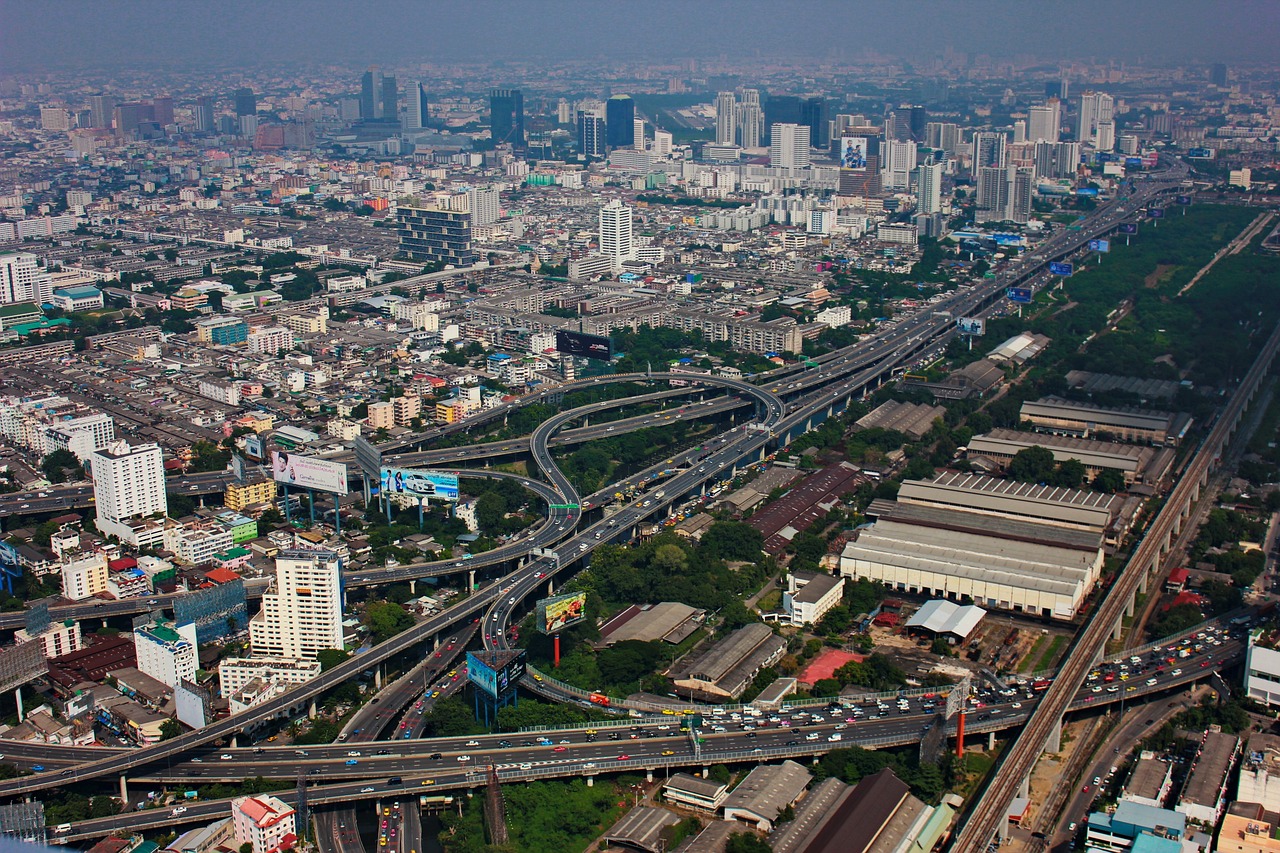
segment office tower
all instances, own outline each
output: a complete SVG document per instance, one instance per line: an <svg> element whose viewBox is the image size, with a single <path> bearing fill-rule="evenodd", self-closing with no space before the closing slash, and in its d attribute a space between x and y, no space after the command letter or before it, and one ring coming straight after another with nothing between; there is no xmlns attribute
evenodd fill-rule
<svg viewBox="0 0 1280 853"><path fill-rule="evenodd" d="M1007 136L1001 132L975 132L972 145L973 149L973 167L976 175L977 169L983 167L994 167L1003 168L1006 164L1007 150Z"/></svg>
<svg viewBox="0 0 1280 853"><path fill-rule="evenodd" d="M1046 100L1055 99L1061 99L1065 97L1062 91L1062 82L1057 80L1046 81L1044 85L1044 96Z"/></svg>
<svg viewBox="0 0 1280 853"><path fill-rule="evenodd" d="M802 101L800 106L801 118L799 123L807 126L810 131L810 144L815 147L824 148L829 145L828 129L825 116L826 112L825 98L813 97Z"/></svg>
<svg viewBox="0 0 1280 853"><path fill-rule="evenodd" d="M1100 121L1097 125L1095 137L1095 148L1099 151L1112 151L1115 147L1116 142L1115 121Z"/></svg>
<svg viewBox="0 0 1280 853"><path fill-rule="evenodd" d="M15 253L0 253L0 304L7 304L30 301L34 298L40 273L38 262L38 256L32 253L21 252Z"/></svg>
<svg viewBox="0 0 1280 853"><path fill-rule="evenodd" d="M1068 80L1064 77L1059 81L1057 97L1064 102L1068 98L1070 89Z"/></svg>
<svg viewBox="0 0 1280 853"><path fill-rule="evenodd" d="M673 148L673 138L671 133L663 130L655 129L653 137L653 155L657 158L670 158Z"/></svg>
<svg viewBox="0 0 1280 853"><path fill-rule="evenodd" d="M567 125L572 123L573 119L572 106L565 98L559 98L557 105L557 123L561 125Z"/></svg>
<svg viewBox="0 0 1280 853"><path fill-rule="evenodd" d="M578 141L580 153L586 157L605 157L607 144L605 120L594 112L579 110L578 115Z"/></svg>
<svg viewBox="0 0 1280 853"><path fill-rule="evenodd" d="M1219 88L1228 88L1228 69L1226 65L1221 63L1216 63L1211 66L1209 76L1210 84Z"/></svg>
<svg viewBox="0 0 1280 853"><path fill-rule="evenodd" d="M107 128L111 127L116 102L112 97L104 95L94 95L89 98L92 127L99 128Z"/></svg>
<svg viewBox="0 0 1280 853"><path fill-rule="evenodd" d="M897 109L887 113L884 122L883 131L886 141L908 141L910 137L910 115Z"/></svg>
<svg viewBox="0 0 1280 853"><path fill-rule="evenodd" d="M926 147L941 150L950 155L954 155L961 139L961 134L959 126L953 123L929 122L926 128Z"/></svg>
<svg viewBox="0 0 1280 853"><path fill-rule="evenodd" d="M404 129L416 130L428 127L429 123L429 107L427 94L425 89L420 81L411 81L407 90L407 108L404 123Z"/></svg>
<svg viewBox="0 0 1280 853"><path fill-rule="evenodd" d="M380 70L376 67L370 67L361 77L360 114L361 119L368 121L374 120L379 117L379 109L382 90L382 76Z"/></svg>
<svg viewBox="0 0 1280 853"><path fill-rule="evenodd" d="M172 96L153 97L152 102L154 120L162 127L166 127L175 124L173 101Z"/></svg>
<svg viewBox="0 0 1280 853"><path fill-rule="evenodd" d="M761 146L765 133L764 116L760 100L759 89L744 89L743 94L743 99L737 108L737 116L738 132L741 146L745 148L757 148Z"/></svg>
<svg viewBox="0 0 1280 853"><path fill-rule="evenodd" d="M1032 200L1034 185L1034 177L1032 168L1021 166L1010 166L1007 175L1008 187L1007 205L1005 219L1019 224L1026 223L1030 218L1032 207Z"/></svg>
<svg viewBox="0 0 1280 853"><path fill-rule="evenodd" d="M1056 143L1059 138L1061 119L1061 102L1056 99L1050 99L1046 104L1038 106L1032 106L1029 110L1028 141L1035 142L1043 141Z"/></svg>
<svg viewBox="0 0 1280 853"><path fill-rule="evenodd" d="M379 118L389 121L398 121L399 117L398 96L397 79L393 76L383 76L381 83L380 99L381 107Z"/></svg>
<svg viewBox="0 0 1280 853"><path fill-rule="evenodd" d="M917 147L915 142L905 141L887 140L882 147L882 182L885 189L900 190L909 190L911 174L916 168Z"/></svg>
<svg viewBox="0 0 1280 853"><path fill-rule="evenodd" d="M238 123L237 132L239 136L246 138L254 138L258 129L258 119L256 115L246 115L238 117Z"/></svg>
<svg viewBox="0 0 1280 853"><path fill-rule="evenodd" d="M925 141L928 116L926 108L921 105L903 105L899 111L905 111L908 119L909 138L914 142L921 143Z"/></svg>
<svg viewBox="0 0 1280 853"><path fill-rule="evenodd" d="M497 187L488 186L469 188L467 191L469 207L471 214L471 223L473 227L492 224L500 218L500 195Z"/></svg>
<svg viewBox="0 0 1280 853"><path fill-rule="evenodd" d="M810 163L810 128L806 125L777 123L771 126L770 145L770 166L784 168L807 168Z"/></svg>
<svg viewBox="0 0 1280 853"><path fill-rule="evenodd" d="M1075 174L1080 162L1080 142L1042 142L1035 143L1034 152L1034 172L1036 177L1051 179L1069 178Z"/></svg>
<svg viewBox="0 0 1280 853"><path fill-rule="evenodd" d="M65 108L41 107L40 112L41 126L43 130L60 131L67 131L71 129L71 115Z"/></svg>
<svg viewBox="0 0 1280 853"><path fill-rule="evenodd" d="M470 266L476 262L477 256L472 247L471 212L446 209L438 207L411 207L403 206L397 208L397 217L400 248L408 258L459 267Z"/></svg>
<svg viewBox="0 0 1280 853"><path fill-rule="evenodd" d="M929 157L917 170L917 212L923 214L933 214L941 211L941 194L943 165L934 163L933 158Z"/></svg>
<svg viewBox="0 0 1280 853"><path fill-rule="evenodd" d="M253 655L298 659L314 659L319 651L343 648L341 560L335 552L320 550L283 550L276 557L275 576L262 598L262 609L249 620L250 639Z"/></svg>
<svg viewBox="0 0 1280 853"><path fill-rule="evenodd" d="M1114 99L1108 94L1096 92L1086 92L1081 96L1076 135L1077 141L1098 147L1098 127L1101 123L1114 121ZM1111 141L1114 145L1114 134Z"/></svg>
<svg viewBox="0 0 1280 853"><path fill-rule="evenodd" d="M606 143L608 149L631 147L634 145L634 130L635 108L633 99L628 95L613 95L606 103Z"/></svg>
<svg viewBox="0 0 1280 853"><path fill-rule="evenodd" d="M208 133L214 131L214 108L212 98L205 96L196 98L193 108L193 122L195 131L201 133Z"/></svg>
<svg viewBox="0 0 1280 853"><path fill-rule="evenodd" d="M221 115L217 120L218 132L223 135L236 135L239 130L239 120L236 116L226 115Z"/></svg>
<svg viewBox="0 0 1280 853"><path fill-rule="evenodd" d="M495 144L508 143L518 150L523 149L525 145L525 138L522 90L518 89L495 88L490 91L491 136Z"/></svg>
<svg viewBox="0 0 1280 853"><path fill-rule="evenodd" d="M1008 201L1007 160L1007 136L1002 132L976 132L973 138L973 172L976 184L975 190L977 213L976 220L980 222L1003 218Z"/></svg>
<svg viewBox="0 0 1280 853"><path fill-rule="evenodd" d="M255 115L257 111L256 101L256 97L254 93L251 89L242 87L235 90L233 97L235 109L235 114L238 116Z"/></svg>
<svg viewBox="0 0 1280 853"><path fill-rule="evenodd" d="M876 198L882 194L880 162L884 143L877 135L848 134L837 143L837 154L845 147L845 139L851 138L861 140L858 144L865 148L865 166L858 168L842 167L839 172L838 192L842 196L854 196L868 198Z"/></svg>
<svg viewBox="0 0 1280 853"><path fill-rule="evenodd" d="M198 665L198 646L195 622L178 625L158 617L154 622L138 625L133 629L133 636L138 670L170 687L177 687L181 680L195 682Z"/></svg>
<svg viewBox="0 0 1280 853"><path fill-rule="evenodd" d="M136 133L144 122L150 122L154 120L154 109L151 104L140 102L119 103L115 108L113 114L113 121L117 136L125 136L132 133Z"/></svg>
<svg viewBox="0 0 1280 853"><path fill-rule="evenodd" d="M1014 145L1021 145L1027 143L1027 124L1025 120L1019 119L1014 122L1013 127L1013 137L1012 141Z"/></svg>
<svg viewBox="0 0 1280 853"><path fill-rule="evenodd" d="M736 103L735 94L731 91L723 91L718 93L715 103L716 121L716 144L721 145L731 145L735 143Z"/></svg>
<svg viewBox="0 0 1280 853"><path fill-rule="evenodd" d="M765 127L771 129L774 124L803 124L801 114L801 99L797 96L769 96L764 101L763 110Z"/></svg>
<svg viewBox="0 0 1280 853"><path fill-rule="evenodd" d="M132 447L123 439L94 452L89 459L94 488L97 526L104 536L115 535L123 540L132 540L132 533L124 521L166 514L167 508L162 452L158 444L142 444Z"/></svg>
<svg viewBox="0 0 1280 853"><path fill-rule="evenodd" d="M640 118L633 119L633 145L636 150L645 150L646 146L646 123L644 119Z"/></svg>
<svg viewBox="0 0 1280 853"><path fill-rule="evenodd" d="M610 259L613 265L614 272L619 272L624 261L631 260L636 257L633 233L633 211L619 200L614 199L601 208L599 215L599 236L600 254Z"/></svg>

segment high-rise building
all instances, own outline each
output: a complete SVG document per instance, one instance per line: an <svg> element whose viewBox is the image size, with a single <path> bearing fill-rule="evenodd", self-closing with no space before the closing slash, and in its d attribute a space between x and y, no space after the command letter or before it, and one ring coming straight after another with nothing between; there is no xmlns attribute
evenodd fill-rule
<svg viewBox="0 0 1280 853"><path fill-rule="evenodd" d="M932 156L917 168L917 212L923 214L933 214L941 211L941 196L943 165L934 163Z"/></svg>
<svg viewBox="0 0 1280 853"><path fill-rule="evenodd" d="M1027 120L1019 119L1013 123L1013 145L1021 145L1027 143Z"/></svg>
<svg viewBox="0 0 1280 853"><path fill-rule="evenodd" d="M975 192L976 202L975 221L979 224L990 221L998 221L1004 219L1005 210L1008 204L1007 166L978 166L975 171Z"/></svg>
<svg viewBox="0 0 1280 853"><path fill-rule="evenodd" d="M193 107L193 121L195 133L210 133L215 129L214 122L214 107L212 98L205 96L196 97Z"/></svg>
<svg viewBox="0 0 1280 853"><path fill-rule="evenodd" d="M177 687L181 680L195 682L199 663L196 627L194 622L178 625L163 619L157 619L151 623L139 625L133 631L137 660L137 668L145 674L171 687Z"/></svg>
<svg viewBox="0 0 1280 853"><path fill-rule="evenodd" d="M6 304L32 301L37 291L37 281L40 276L40 271L37 254L25 252L10 252L0 254L0 304Z"/></svg>
<svg viewBox="0 0 1280 853"><path fill-rule="evenodd" d="M1094 144L1095 148L1099 151L1110 151L1114 150L1116 143L1115 121L1100 121L1097 125Z"/></svg>
<svg viewBox="0 0 1280 853"><path fill-rule="evenodd" d="M600 253L611 260L615 272L620 271L624 261L631 260L636 257L633 232L633 210L622 204L620 200L614 199L601 208L599 215L599 235Z"/></svg>
<svg viewBox="0 0 1280 853"><path fill-rule="evenodd" d="M404 124L405 129L417 130L429 127L429 105L426 90L420 81L411 81L407 90L407 109Z"/></svg>
<svg viewBox="0 0 1280 853"><path fill-rule="evenodd" d="M573 113L572 106L568 100L564 98L560 98L557 103L557 123L560 125L567 125L572 123L573 119Z"/></svg>
<svg viewBox="0 0 1280 853"><path fill-rule="evenodd" d="M257 110L256 97L252 89L243 87L235 90L233 97L234 101L236 116L256 115Z"/></svg>
<svg viewBox="0 0 1280 853"><path fill-rule="evenodd" d="M775 124L802 124L801 99L797 96L791 96L771 95L766 98L763 106L764 126L771 129Z"/></svg>
<svg viewBox="0 0 1280 853"><path fill-rule="evenodd" d="M495 144L509 143L514 149L521 150L525 147L525 137L523 103L523 95L520 89L496 88L491 90L489 95L491 116L490 120L491 136Z"/></svg>
<svg viewBox="0 0 1280 853"><path fill-rule="evenodd" d="M145 102L129 102L117 104L113 112L113 120L116 134L123 137L137 132L143 123L154 121L154 108L152 104Z"/></svg>
<svg viewBox="0 0 1280 853"><path fill-rule="evenodd" d="M715 103L716 121L716 143L722 145L731 145L735 143L735 127L737 119L735 94L731 91L720 91L717 96Z"/></svg>
<svg viewBox="0 0 1280 853"><path fill-rule="evenodd" d="M1033 159L1035 176L1040 178L1055 179L1068 178L1074 175L1080 163L1080 142L1036 142L1034 149Z"/></svg>
<svg viewBox="0 0 1280 853"><path fill-rule="evenodd" d="M476 262L477 256L472 247L472 229L470 212L436 207L402 207L397 208L397 217L400 248L408 258L459 267L470 266Z"/></svg>
<svg viewBox="0 0 1280 853"><path fill-rule="evenodd" d="M812 97L803 100L800 105L800 123L808 127L810 132L810 144L815 147L824 148L829 144L828 127L826 119L826 103L823 97Z"/></svg>
<svg viewBox="0 0 1280 853"><path fill-rule="evenodd" d="M371 66L361 77L360 117L367 122L379 118L379 109L381 104L382 86L382 77L380 69Z"/></svg>
<svg viewBox="0 0 1280 853"><path fill-rule="evenodd" d="M1055 98L1050 100L1044 105L1029 107L1028 141L1035 142L1042 141L1056 143L1059 139L1061 120L1061 102Z"/></svg>
<svg viewBox="0 0 1280 853"><path fill-rule="evenodd" d="M634 143L634 130L635 108L633 99L628 95L613 95L606 103L606 142L608 149L632 147Z"/></svg>
<svg viewBox="0 0 1280 853"><path fill-rule="evenodd" d="M499 188L492 186L469 188L467 191L472 227L492 224L500 218L500 199Z"/></svg>
<svg viewBox="0 0 1280 853"><path fill-rule="evenodd" d="M637 150L642 151L646 149L646 123L644 119L636 117L633 121L633 147Z"/></svg>
<svg viewBox="0 0 1280 853"><path fill-rule="evenodd" d="M384 76L381 81L380 100L380 118L387 121L398 121L399 117L397 78L393 76Z"/></svg>
<svg viewBox="0 0 1280 853"><path fill-rule="evenodd" d="M904 105L899 109L907 114L908 122L909 137L913 142L923 143L926 138L928 119L927 109L922 105Z"/></svg>
<svg viewBox="0 0 1280 853"><path fill-rule="evenodd" d="M882 147L882 184L885 189L908 191L912 172L916 169L917 145L912 141L887 140Z"/></svg>
<svg viewBox="0 0 1280 853"><path fill-rule="evenodd" d="M101 94L92 96L89 100L92 127L99 128L111 128L116 103L113 97Z"/></svg>
<svg viewBox="0 0 1280 853"><path fill-rule="evenodd" d="M657 158L670 158L673 148L673 137L671 133L663 130L655 129L653 137L654 141L653 146L653 156Z"/></svg>
<svg viewBox="0 0 1280 853"><path fill-rule="evenodd" d="M1098 128L1101 123L1114 122L1114 99L1106 93L1088 91L1084 93L1081 98L1076 131L1076 140L1082 143L1098 147ZM1114 126L1112 132L1112 146L1114 146Z"/></svg>
<svg viewBox="0 0 1280 853"><path fill-rule="evenodd" d="M65 108L57 107L41 107L40 112L41 126L43 130L62 131L67 131L71 129L71 114Z"/></svg>
<svg viewBox="0 0 1280 853"><path fill-rule="evenodd" d="M1209 78L1210 84L1216 87L1224 89L1228 87L1228 69L1226 65L1221 63L1215 63L1210 68Z"/></svg>
<svg viewBox="0 0 1280 853"><path fill-rule="evenodd" d="M743 148L759 148L765 135L764 114L761 106L759 89L744 89L743 94L743 99L737 108L737 120L740 143Z"/></svg>
<svg viewBox="0 0 1280 853"><path fill-rule="evenodd" d="M578 139L579 151L583 156L599 158L605 156L607 143L605 119L593 111L579 110L578 115Z"/></svg>
<svg viewBox="0 0 1280 853"><path fill-rule="evenodd" d="M1008 199L1005 218L1010 221L1021 224L1029 221L1032 209L1032 200L1034 188L1034 176L1033 171L1030 167L1020 166L1010 166L1008 172Z"/></svg>
<svg viewBox="0 0 1280 853"><path fill-rule="evenodd" d="M165 514L167 510L167 496L165 487L162 452L158 444L142 444L132 447L122 440L94 452L90 457L90 469L94 484L97 528L105 535L115 535L126 542L134 538L131 529L124 523L130 520Z"/></svg>
<svg viewBox="0 0 1280 853"><path fill-rule="evenodd" d="M926 127L926 147L941 150L950 155L955 155L961 139L961 132L959 126L953 123L935 122L929 122Z"/></svg>
<svg viewBox="0 0 1280 853"><path fill-rule="evenodd" d="M880 165L884 143L876 133L874 128L866 128L865 132L858 132L859 125L855 122L852 126L855 132L846 133L845 138L851 137L864 140L865 150L865 166L861 168L840 168L838 189L840 196L851 196L867 198L878 198L883 194ZM844 145L843 138L838 144L838 152Z"/></svg>
<svg viewBox="0 0 1280 853"><path fill-rule="evenodd" d="M277 554L275 575L263 596L261 610L249 620L251 648L255 656L314 659L319 651L343 648L341 562L337 553L321 550L284 550Z"/></svg>
<svg viewBox="0 0 1280 853"><path fill-rule="evenodd" d="M152 102L154 120L162 127L167 127L175 123L175 118L173 100L172 96L153 97Z"/></svg>
<svg viewBox="0 0 1280 853"><path fill-rule="evenodd" d="M976 132L973 137L972 147L973 151L973 168L976 176L978 168L987 167L1003 168L1007 161L1007 135L1001 132Z"/></svg>
<svg viewBox="0 0 1280 853"><path fill-rule="evenodd" d="M770 145L770 166L783 168L807 168L810 164L810 129L807 125L778 123L771 126Z"/></svg>

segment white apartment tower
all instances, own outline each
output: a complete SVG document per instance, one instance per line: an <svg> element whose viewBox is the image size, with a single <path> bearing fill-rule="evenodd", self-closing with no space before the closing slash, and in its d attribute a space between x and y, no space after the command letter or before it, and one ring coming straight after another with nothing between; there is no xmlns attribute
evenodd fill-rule
<svg viewBox="0 0 1280 853"><path fill-rule="evenodd" d="M1056 99L1050 99L1046 104L1029 108L1029 118L1028 141L1035 142L1058 142L1059 138L1061 119L1061 103Z"/></svg>
<svg viewBox="0 0 1280 853"><path fill-rule="evenodd" d="M759 90L755 89L744 89L742 103L738 105L738 123L742 148L757 148L761 146L764 133L764 119Z"/></svg>
<svg viewBox="0 0 1280 853"><path fill-rule="evenodd" d="M805 125L782 123L776 123L771 126L770 145L770 166L782 168L808 168L810 164L810 128Z"/></svg>
<svg viewBox="0 0 1280 853"><path fill-rule="evenodd" d="M918 212L922 214L933 214L941 211L941 195L943 166L934 162L931 156L917 170L917 182Z"/></svg>
<svg viewBox="0 0 1280 853"><path fill-rule="evenodd" d="M277 555L275 578L263 596L261 609L250 621L250 641L254 655L294 659L314 659L320 650L343 648L341 565L339 556L332 551L284 550Z"/></svg>
<svg viewBox="0 0 1280 853"><path fill-rule="evenodd" d="M886 189L899 190L909 190L912 171L916 169L917 145L912 141L899 141L890 139L882 143L882 184Z"/></svg>
<svg viewBox="0 0 1280 853"><path fill-rule="evenodd" d="M500 196L498 188L493 186L469 188L467 192L472 227L492 224L500 218Z"/></svg>
<svg viewBox="0 0 1280 853"><path fill-rule="evenodd" d="M171 687L177 687L181 680L195 681L198 667L198 647L195 624L191 622L178 626L165 620L157 620L153 623L136 626L133 633L138 669L145 674Z"/></svg>
<svg viewBox="0 0 1280 853"><path fill-rule="evenodd" d="M732 145L735 141L736 105L735 94L731 91L718 92L715 104L716 116L716 143L722 145Z"/></svg>
<svg viewBox="0 0 1280 853"><path fill-rule="evenodd" d="M1076 135L1077 141L1100 148L1098 143L1099 127L1104 123L1112 123L1114 119L1114 99L1108 94L1089 91L1081 96ZM1114 125L1111 126L1112 145L1114 145Z"/></svg>
<svg viewBox="0 0 1280 853"><path fill-rule="evenodd" d="M19 252L0 254L0 304L32 301L36 296L38 287L37 282L40 276L37 256L33 253Z"/></svg>
<svg viewBox="0 0 1280 853"><path fill-rule="evenodd" d="M633 213L631 208L622 204L620 200L614 199L601 208L599 216L599 235L600 253L611 260L615 272L620 271L623 261L635 259L636 255L633 231Z"/></svg>
<svg viewBox="0 0 1280 853"><path fill-rule="evenodd" d="M97 527L105 535L114 535L126 540L130 538L132 531L124 524L126 520L166 514L167 506L162 453L158 444L144 444L132 447L122 439L90 455L90 467L94 485Z"/></svg>
<svg viewBox="0 0 1280 853"><path fill-rule="evenodd" d="M673 149L673 137L671 133L663 130L655 129L653 136L653 144L652 153L655 158L664 159L670 159Z"/></svg>

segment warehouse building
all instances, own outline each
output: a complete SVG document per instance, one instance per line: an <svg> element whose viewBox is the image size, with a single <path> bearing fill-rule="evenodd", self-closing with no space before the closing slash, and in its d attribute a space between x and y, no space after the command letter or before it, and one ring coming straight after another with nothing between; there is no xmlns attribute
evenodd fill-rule
<svg viewBox="0 0 1280 853"><path fill-rule="evenodd" d="M855 422L856 430L862 430L878 428L902 433L914 440L919 440L931 429L935 420L945 417L946 411L945 407L902 402L889 400Z"/></svg>
<svg viewBox="0 0 1280 853"><path fill-rule="evenodd" d="M1241 751L1241 741L1236 735L1218 731L1207 731L1203 737L1175 810L1191 820L1210 826L1216 825L1225 809L1227 798L1227 787L1235 762Z"/></svg>
<svg viewBox="0 0 1280 853"><path fill-rule="evenodd" d="M714 701L735 699L743 693L761 670L777 662L785 653L786 641L773 633L770 627L762 623L753 623L737 630L682 666L680 673L673 678L679 694Z"/></svg>
<svg viewBox="0 0 1280 853"><path fill-rule="evenodd" d="M1027 401L1022 404L1020 419L1029 423L1039 432L1080 437L1106 436L1121 441L1159 445L1177 446L1190 428L1193 419L1188 414L1130 408L1110 408L1049 396L1036 401Z"/></svg>
<svg viewBox="0 0 1280 853"><path fill-rule="evenodd" d="M1015 454L1034 445L1048 449L1057 463L1073 459L1083 464L1090 480L1103 470L1116 470L1122 474L1127 486L1140 482L1154 487L1167 475L1175 459L1175 451L1169 447L1159 448L1054 434L1035 433L1009 429L995 429L988 433L974 436L969 442L967 456L973 465L997 471L1005 470Z"/></svg>
<svg viewBox="0 0 1280 853"><path fill-rule="evenodd" d="M964 645L976 632L987 612L975 605L960 605L947 600L937 599L925 603L906 623L905 628L908 633L923 635L931 639L943 639L953 645Z"/></svg>
<svg viewBox="0 0 1280 853"><path fill-rule="evenodd" d="M787 760L777 765L758 765L728 794L723 803L723 815L726 820L741 821L761 831L769 831L780 813L788 806L794 804L803 794L812 778L811 774L797 762Z"/></svg>
<svg viewBox="0 0 1280 853"><path fill-rule="evenodd" d="M630 605L608 620L600 629L602 647L627 640L650 641L660 640L673 644L678 644L694 633L705 618L705 612L679 602L662 602L649 605Z"/></svg>
<svg viewBox="0 0 1280 853"><path fill-rule="evenodd" d="M882 582L895 590L1061 619L1073 619L1098 580L1103 560L1102 533L929 506L900 503L879 507L880 518L846 545L840 559L840 572L847 577Z"/></svg>

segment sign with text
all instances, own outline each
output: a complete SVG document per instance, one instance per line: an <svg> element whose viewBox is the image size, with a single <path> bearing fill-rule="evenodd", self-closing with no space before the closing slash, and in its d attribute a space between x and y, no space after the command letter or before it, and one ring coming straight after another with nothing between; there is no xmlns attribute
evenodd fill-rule
<svg viewBox="0 0 1280 853"><path fill-rule="evenodd" d="M348 490L346 465L321 459L273 449L271 453L272 470L275 481L290 486L318 490L341 495L347 494Z"/></svg>
<svg viewBox="0 0 1280 853"><path fill-rule="evenodd" d="M1101 253L1109 252L1110 248L1110 241L1106 239L1094 239L1089 241L1089 250Z"/></svg>
<svg viewBox="0 0 1280 853"><path fill-rule="evenodd" d="M1068 262L1049 262L1049 270L1050 274L1065 277L1070 277L1073 273L1073 264Z"/></svg>
<svg viewBox="0 0 1280 853"><path fill-rule="evenodd" d="M579 592L549 598L538 601L535 608L538 630L545 634L552 634L585 620L585 612L586 592Z"/></svg>
<svg viewBox="0 0 1280 853"><path fill-rule="evenodd" d="M1006 297L1010 302L1027 304L1032 302L1033 295L1032 290L1028 288L1011 287L1006 289Z"/></svg>
<svg viewBox="0 0 1280 853"><path fill-rule="evenodd" d="M459 495L458 474L424 470L383 467L380 473L381 485L384 494L403 494L426 498L437 498L457 502Z"/></svg>

